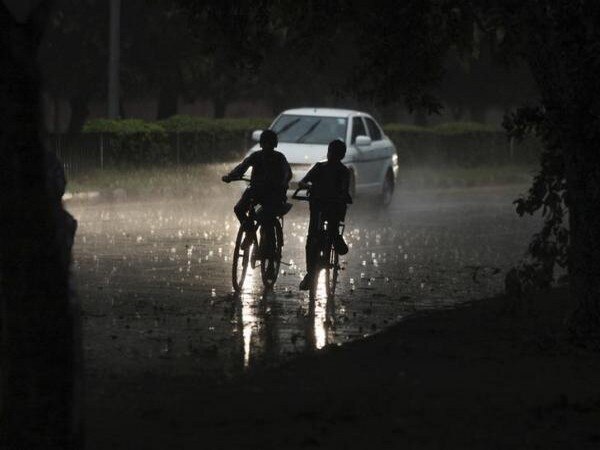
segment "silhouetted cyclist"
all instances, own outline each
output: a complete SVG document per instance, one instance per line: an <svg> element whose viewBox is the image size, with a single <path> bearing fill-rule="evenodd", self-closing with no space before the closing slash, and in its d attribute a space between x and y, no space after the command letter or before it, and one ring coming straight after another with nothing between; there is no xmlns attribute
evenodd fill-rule
<svg viewBox="0 0 600 450"><path fill-rule="evenodd" d="M266 217L275 217L284 209L286 201L286 194L289 182L292 176L291 170L286 158L283 154L275 150L278 144L277 134L271 130L266 129L260 136L260 142L261 150L253 153L246 158L228 174L222 177L223 181L228 183L242 177L248 169L252 168L250 185L245 191L233 210L241 223L251 227L245 220L247 212L253 203L261 204L262 209L259 219Z"/></svg>
<svg viewBox="0 0 600 450"><path fill-rule="evenodd" d="M312 283L320 249L317 241L318 237L320 222L327 221L329 230L334 234L334 245L337 252L341 255L348 253L348 248L342 237L338 232L339 223L345 219L347 204L352 203L352 199L349 192L350 184L350 170L340 161L344 158L346 151L346 146L344 142L336 139L329 144L326 162L316 163L299 183L299 187L310 189L309 201L310 209L310 218L308 234L306 245L306 257L307 273L300 285L300 290L309 290Z"/></svg>

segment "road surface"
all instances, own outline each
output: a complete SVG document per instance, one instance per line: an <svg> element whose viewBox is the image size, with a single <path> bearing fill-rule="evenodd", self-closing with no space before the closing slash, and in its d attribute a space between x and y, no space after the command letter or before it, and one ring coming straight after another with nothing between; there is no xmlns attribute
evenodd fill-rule
<svg viewBox="0 0 600 450"><path fill-rule="evenodd" d="M259 269L248 275L243 294L236 298L231 291L231 258L237 225L232 209L237 189L216 190L206 198L110 202L92 201L67 204L80 223L74 253L74 283L82 309L86 372L102 378L145 373L203 376L210 379L227 379L250 367L275 364L300 353L314 351L326 345L337 345L381 330L415 311L450 307L456 303L488 297L502 291L505 272L524 254L528 241L540 223L539 218L517 218L511 203L525 188L519 186L438 190L400 191L387 211L380 209L367 199L361 199L349 209L345 235L351 251L342 259L344 268L334 303L327 305L321 289L315 304L314 313L310 311L308 294L297 289L304 272L304 251L308 206L297 203L285 220L284 262L274 293L263 295Z"/></svg>

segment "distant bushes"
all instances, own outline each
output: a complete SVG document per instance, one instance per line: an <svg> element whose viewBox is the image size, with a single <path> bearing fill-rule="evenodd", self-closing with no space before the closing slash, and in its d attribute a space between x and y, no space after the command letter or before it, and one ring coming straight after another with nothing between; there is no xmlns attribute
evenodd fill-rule
<svg viewBox="0 0 600 450"><path fill-rule="evenodd" d="M398 123L390 123L383 126L385 133L412 133L446 135L465 134L477 132L497 132L501 130L490 125L473 122L451 122L427 127Z"/></svg>
<svg viewBox="0 0 600 450"><path fill-rule="evenodd" d="M503 130L492 126L478 123L462 122L453 122L430 127L422 127L400 124L388 124L383 127L386 134L396 146L401 164L416 166L441 166L472 167L488 165L527 164L536 163L541 148L539 142L533 138L527 139L521 143L511 142Z"/></svg>
<svg viewBox="0 0 600 450"><path fill-rule="evenodd" d="M226 137L233 134L245 133L257 129L267 128L271 124L271 119L218 119L181 115L177 115L160 121L149 122L139 119L94 119L87 122L83 129L83 133L108 133L125 134L148 133L167 133L171 132L188 133L199 133L209 135L218 135Z"/></svg>
<svg viewBox="0 0 600 450"><path fill-rule="evenodd" d="M144 121L140 119L124 119L120 120L102 119L96 119L87 122L83 127L84 138L88 147L94 144L94 135L98 136L96 140L99 152L101 148L103 165L111 166L128 165L168 164L170 160L169 138L164 128L156 123Z"/></svg>
<svg viewBox="0 0 600 450"><path fill-rule="evenodd" d="M83 128L83 134L87 143L96 136L98 143L98 151L103 151L103 162L109 166L149 166L157 164L167 164L215 162L229 160L239 157L250 144L250 135L253 130L267 128L272 121L268 119L215 119L178 115L165 120L149 122L138 119L96 119L88 121ZM78 150L74 149L62 149L62 155L72 154ZM72 138L71 142L78 140Z"/></svg>
<svg viewBox="0 0 600 450"><path fill-rule="evenodd" d="M202 117L198 117L178 115L155 123L164 128L165 131L172 132L191 132L211 134L225 136L233 134L245 133L257 129L263 129L268 127L273 120L267 119L214 119Z"/></svg>
<svg viewBox="0 0 600 450"><path fill-rule="evenodd" d="M147 133L151 134L156 133L160 134L165 132L164 127L155 122L149 122L139 119L94 119L86 122L83 128L83 133L111 133L121 135Z"/></svg>
<svg viewBox="0 0 600 450"><path fill-rule="evenodd" d="M64 137L59 140L65 145L70 142L72 148L62 148L61 153L66 158L68 154L75 154L78 150L77 142L85 141L87 148L96 147L103 157L96 158L108 166L146 166L170 164L183 164L226 161L239 158L253 144L250 138L252 130L268 128L271 119L215 119L178 115L162 121L148 122L138 119L125 119L119 120L97 119L86 122L81 136ZM384 125L384 131L397 147L400 163L405 166L439 166L472 167L488 165L529 164L537 162L539 143L532 138L519 144L511 143L501 129L477 123L460 122L424 127L395 123Z"/></svg>

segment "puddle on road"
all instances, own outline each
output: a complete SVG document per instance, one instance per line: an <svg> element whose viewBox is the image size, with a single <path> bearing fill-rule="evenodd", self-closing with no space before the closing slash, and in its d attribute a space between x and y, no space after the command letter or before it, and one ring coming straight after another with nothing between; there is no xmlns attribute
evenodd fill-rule
<svg viewBox="0 0 600 450"><path fill-rule="evenodd" d="M494 295L502 289L505 270L522 255L538 221L518 219L512 212L511 201L517 194L509 191L473 192L414 196L400 195L388 212L357 205L348 213L346 235L351 250L345 258L335 301L327 302L322 282L316 300L311 304L307 293L298 291L298 284L304 272L304 241L307 225L307 207L298 204L286 218L284 260L274 293L263 294L259 270L249 271L242 294L235 297L231 291L231 257L237 224L229 208L234 199L82 205L70 207L81 223L75 249L74 274L83 309L85 358L89 372L103 376L135 372L205 375L211 377L234 376L249 367L276 364L295 355L375 333L414 311L452 306L458 302Z"/></svg>

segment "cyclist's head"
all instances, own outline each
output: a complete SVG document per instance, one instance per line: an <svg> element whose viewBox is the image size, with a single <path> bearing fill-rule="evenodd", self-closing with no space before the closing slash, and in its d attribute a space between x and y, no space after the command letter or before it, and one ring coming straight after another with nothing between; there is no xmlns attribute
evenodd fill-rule
<svg viewBox="0 0 600 450"><path fill-rule="evenodd" d="M342 140L337 139L329 142L328 148L327 159L330 161L341 161L344 157L346 153L346 145Z"/></svg>
<svg viewBox="0 0 600 450"><path fill-rule="evenodd" d="M277 135L273 130L267 129L262 132L260 138L260 145L263 150L272 150L276 148L278 144L278 139Z"/></svg>

